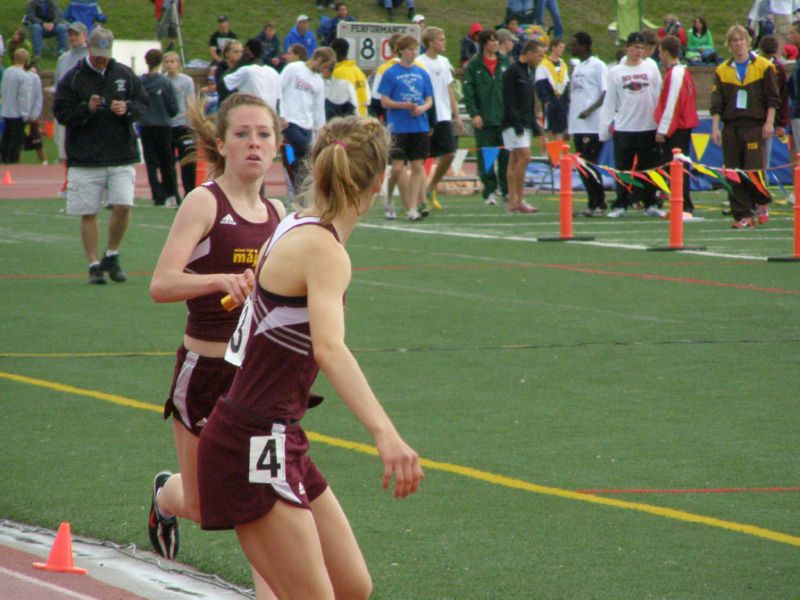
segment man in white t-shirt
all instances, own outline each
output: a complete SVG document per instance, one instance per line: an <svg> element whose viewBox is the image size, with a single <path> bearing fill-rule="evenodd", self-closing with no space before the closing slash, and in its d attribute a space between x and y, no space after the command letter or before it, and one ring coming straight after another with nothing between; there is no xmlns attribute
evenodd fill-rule
<svg viewBox="0 0 800 600"><path fill-rule="evenodd" d="M464 129L459 117L457 104L452 86L454 81L452 65L444 53L446 46L445 32L439 27L428 27L423 31L422 43L426 50L417 60L427 71L432 83L433 89L435 120L430 139L430 156L438 159L436 167L427 186L427 195L430 199L433 208L440 209L442 205L438 202L436 187L451 166L456 150L456 135L464 135Z"/></svg>
<svg viewBox="0 0 800 600"><path fill-rule="evenodd" d="M335 53L329 48L317 48L307 62L298 61L288 64L280 74L281 100L281 119L284 130L284 145L291 147L291 156L286 156L289 151L283 149L283 162L287 175L287 181L290 198L299 192L304 177L302 162L309 153L314 135L325 123L325 88L323 74L328 77L336 62Z"/></svg>
<svg viewBox="0 0 800 600"><path fill-rule="evenodd" d="M251 63L243 66L224 76L225 86L230 90L253 95L262 99L277 113L278 109L278 103L281 97L281 89L280 76L276 70L270 66L261 64L262 44L256 39L249 39L245 45L245 53Z"/></svg>
<svg viewBox="0 0 800 600"><path fill-rule="evenodd" d="M600 124L600 108L606 95L608 70L605 63L592 54L592 38L587 32L576 32L570 40L570 52L579 61L573 70L571 82L571 99L568 116L568 133L573 138L576 152L589 162L597 164L602 146L599 138ZM600 173L594 167L589 167L595 174L578 172L588 195L588 208L579 214L585 216L603 216L607 207Z"/></svg>
<svg viewBox="0 0 800 600"><path fill-rule="evenodd" d="M653 116L661 88L661 75L654 62L644 60L645 48L645 37L639 32L633 32L627 37L625 62L609 70L607 90L601 111L599 137L602 142L613 136L615 169L628 172L635 167L640 172L657 166L659 156L655 138L657 126ZM618 196L607 215L611 218L618 218L625 215L629 207L641 201L645 208L644 215L654 217L663 217L664 213L658 207L656 201L656 189L637 178L645 187L618 184L617 189Z"/></svg>

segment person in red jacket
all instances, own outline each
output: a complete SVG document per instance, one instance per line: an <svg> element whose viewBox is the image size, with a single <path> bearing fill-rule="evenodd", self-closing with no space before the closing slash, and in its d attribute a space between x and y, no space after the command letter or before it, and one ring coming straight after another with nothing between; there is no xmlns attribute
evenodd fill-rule
<svg viewBox="0 0 800 600"><path fill-rule="evenodd" d="M662 86L654 114L654 118L657 123L656 142L661 145L662 163L672 159L672 148L679 148L684 155L689 156L692 130L699 123L696 105L696 87L687 66L680 64L681 41L677 38L671 35L664 38L660 44L661 59L666 68ZM692 220L694 208L691 198L688 172L684 170L683 190L684 202L684 220Z"/></svg>
<svg viewBox="0 0 800 600"><path fill-rule="evenodd" d="M679 40L681 48L681 54L687 45L687 35L685 30L679 21L676 15L672 14L667 14L664 18L664 25L658 29L657 34L660 41L670 35L674 36Z"/></svg>

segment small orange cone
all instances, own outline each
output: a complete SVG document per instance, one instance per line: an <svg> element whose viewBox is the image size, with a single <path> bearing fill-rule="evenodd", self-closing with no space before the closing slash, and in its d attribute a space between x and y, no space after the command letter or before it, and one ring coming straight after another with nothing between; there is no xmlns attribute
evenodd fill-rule
<svg viewBox="0 0 800 600"><path fill-rule="evenodd" d="M74 566L72 548L70 524L67 522L62 522L59 527L55 540L46 563L33 562L33 567L48 571L79 574L86 574L88 570Z"/></svg>
<svg viewBox="0 0 800 600"><path fill-rule="evenodd" d="M2 180L2 184L5 185L11 185L14 183L11 174L10 170L6 170Z"/></svg>
<svg viewBox="0 0 800 600"><path fill-rule="evenodd" d="M54 135L54 122L52 121L45 121L44 125L45 127L45 131L46 135L49 139L53 139Z"/></svg>

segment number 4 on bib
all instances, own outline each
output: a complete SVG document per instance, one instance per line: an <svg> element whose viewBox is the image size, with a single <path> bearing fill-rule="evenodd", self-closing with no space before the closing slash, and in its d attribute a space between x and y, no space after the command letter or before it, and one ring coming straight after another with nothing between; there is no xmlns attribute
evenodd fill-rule
<svg viewBox="0 0 800 600"><path fill-rule="evenodd" d="M269 436L254 436L250 438L249 482L254 483L262 483L266 484L281 483L286 482L285 467L285 434L274 434Z"/></svg>

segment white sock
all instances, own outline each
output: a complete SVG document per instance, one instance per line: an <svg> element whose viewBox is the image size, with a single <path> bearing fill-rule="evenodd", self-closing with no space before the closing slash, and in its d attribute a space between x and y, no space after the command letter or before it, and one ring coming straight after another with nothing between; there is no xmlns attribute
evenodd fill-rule
<svg viewBox="0 0 800 600"><path fill-rule="evenodd" d="M167 519L171 518L175 516L175 514L165 510L159 506L158 501L157 503L158 498L164 490L163 486L156 492L156 509L158 513L162 518Z"/></svg>
<svg viewBox="0 0 800 600"><path fill-rule="evenodd" d="M105 253L105 256L109 257L114 256L118 254L118 251L116 250L109 250L107 249Z"/></svg>

